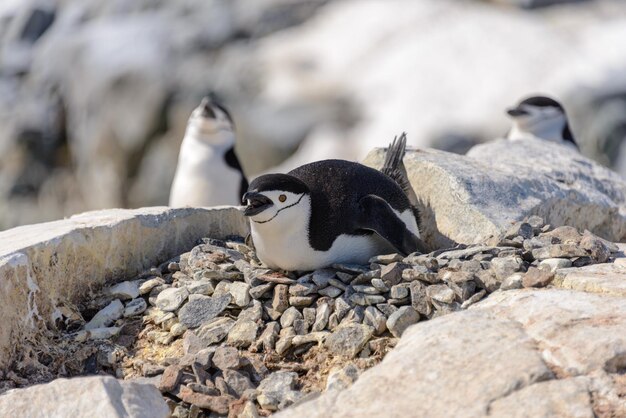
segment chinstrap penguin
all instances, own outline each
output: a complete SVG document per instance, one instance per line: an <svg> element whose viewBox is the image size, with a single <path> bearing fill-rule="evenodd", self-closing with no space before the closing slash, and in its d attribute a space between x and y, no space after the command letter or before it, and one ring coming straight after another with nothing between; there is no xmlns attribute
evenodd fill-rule
<svg viewBox="0 0 626 418"><path fill-rule="evenodd" d="M224 107L215 100L206 96L191 114L181 146L175 175L170 192L169 206L178 207L190 206L197 207L221 205L238 205L248 186L247 181L234 150L235 144L235 136L234 125L230 115Z"/></svg>
<svg viewBox="0 0 626 418"><path fill-rule="evenodd" d="M526 138L536 138L570 145L579 148L572 134L565 110L559 102L553 99L542 96L534 96L522 100L517 106L507 109L507 113L511 118L513 123L512 127L507 136L509 140L518 140Z"/></svg>
<svg viewBox="0 0 626 418"><path fill-rule="evenodd" d="M247 204L244 213L250 220L252 238L259 259L270 268L305 271L326 267L334 263L349 263L366 264L372 256L392 252L407 254L417 251L426 252L425 247L420 238L418 213L407 196L408 180L402 178L397 166L405 152L406 139L404 135L389 147L384 167L379 171L357 163L341 160L325 160L303 165L285 174L270 174L261 176L252 181L243 199Z"/></svg>

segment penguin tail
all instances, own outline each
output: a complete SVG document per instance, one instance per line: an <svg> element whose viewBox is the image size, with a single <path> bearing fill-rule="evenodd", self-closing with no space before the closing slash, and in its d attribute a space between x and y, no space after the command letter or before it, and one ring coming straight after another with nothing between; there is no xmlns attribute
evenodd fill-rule
<svg viewBox="0 0 626 418"><path fill-rule="evenodd" d="M383 166L380 171L389 177L397 183L407 195L412 191L409 181L402 167L402 161L406 151L406 133L403 132L398 139L396 136L388 147Z"/></svg>

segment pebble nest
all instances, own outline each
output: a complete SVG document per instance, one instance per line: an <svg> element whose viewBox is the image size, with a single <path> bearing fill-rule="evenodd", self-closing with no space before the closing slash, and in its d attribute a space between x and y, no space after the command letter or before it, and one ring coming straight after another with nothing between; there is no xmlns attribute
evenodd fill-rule
<svg viewBox="0 0 626 418"><path fill-rule="evenodd" d="M205 239L191 250L136 277L102 290L82 306L64 306L57 325L61 330L51 340L58 350L46 353L35 370L18 367L0 380L0 389L31 384L37 371L40 381L68 375L104 373L154 384L164 395L174 417L233 416L244 417L265 416L328 390L341 390L354 382L362 371L380 362L410 325L468 308L492 292L518 288L551 286L560 269L611 261L617 246L594 235L568 227L552 228L537 216L512 225L505 234L480 245L462 246L423 254L374 256L368 266L341 264L311 272L282 272L265 269L240 236L223 240Z"/></svg>

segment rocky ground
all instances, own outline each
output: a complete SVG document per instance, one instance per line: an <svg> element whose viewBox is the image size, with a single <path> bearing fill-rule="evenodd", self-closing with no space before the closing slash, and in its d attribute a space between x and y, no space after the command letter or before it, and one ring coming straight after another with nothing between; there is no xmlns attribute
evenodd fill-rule
<svg viewBox="0 0 626 418"><path fill-rule="evenodd" d="M466 309L492 293L502 294L510 289L550 287L557 283L563 286L563 269L612 262L618 250L617 246L586 231L582 233L571 227L552 228L537 216L511 225L508 231L479 245L465 246L405 257L395 254L373 257L369 266L341 265L302 274L272 271L263 268L243 240L236 237L225 241L206 239L190 251L153 268L138 277L100 290L94 288L94 297L81 306L65 306L60 312L57 325L65 331L50 336L50 351L26 354L36 358L40 367L18 368L0 377L0 391L58 377L86 374L111 374L127 380L150 382L159 388L176 418L225 415L250 417L267 415L320 394L350 387L363 371L380 362L410 325Z"/></svg>

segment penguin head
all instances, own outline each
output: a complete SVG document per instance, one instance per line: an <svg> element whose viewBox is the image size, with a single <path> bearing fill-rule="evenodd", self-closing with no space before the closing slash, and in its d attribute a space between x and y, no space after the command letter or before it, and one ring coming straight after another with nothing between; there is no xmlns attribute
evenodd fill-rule
<svg viewBox="0 0 626 418"><path fill-rule="evenodd" d="M188 122L187 129L192 131L201 141L217 145L226 142L230 145L234 145L234 124L230 115L226 108L211 96L207 96L202 99L200 104L194 109Z"/></svg>
<svg viewBox="0 0 626 418"><path fill-rule="evenodd" d="M511 118L513 122L513 127L509 134L509 139L515 139L516 134L522 136L525 134L545 139L556 141L568 141L575 144L569 125L565 110L559 102L551 98L543 96L532 96L521 101L514 107L507 109L507 113Z"/></svg>
<svg viewBox="0 0 626 418"><path fill-rule="evenodd" d="M307 222L310 212L310 191L306 184L295 177L285 174L267 174L259 177L252 181L247 191L242 198L243 203L247 205L244 211L244 215L250 218L252 222L261 225L266 225L279 228L287 228L297 222Z"/></svg>

